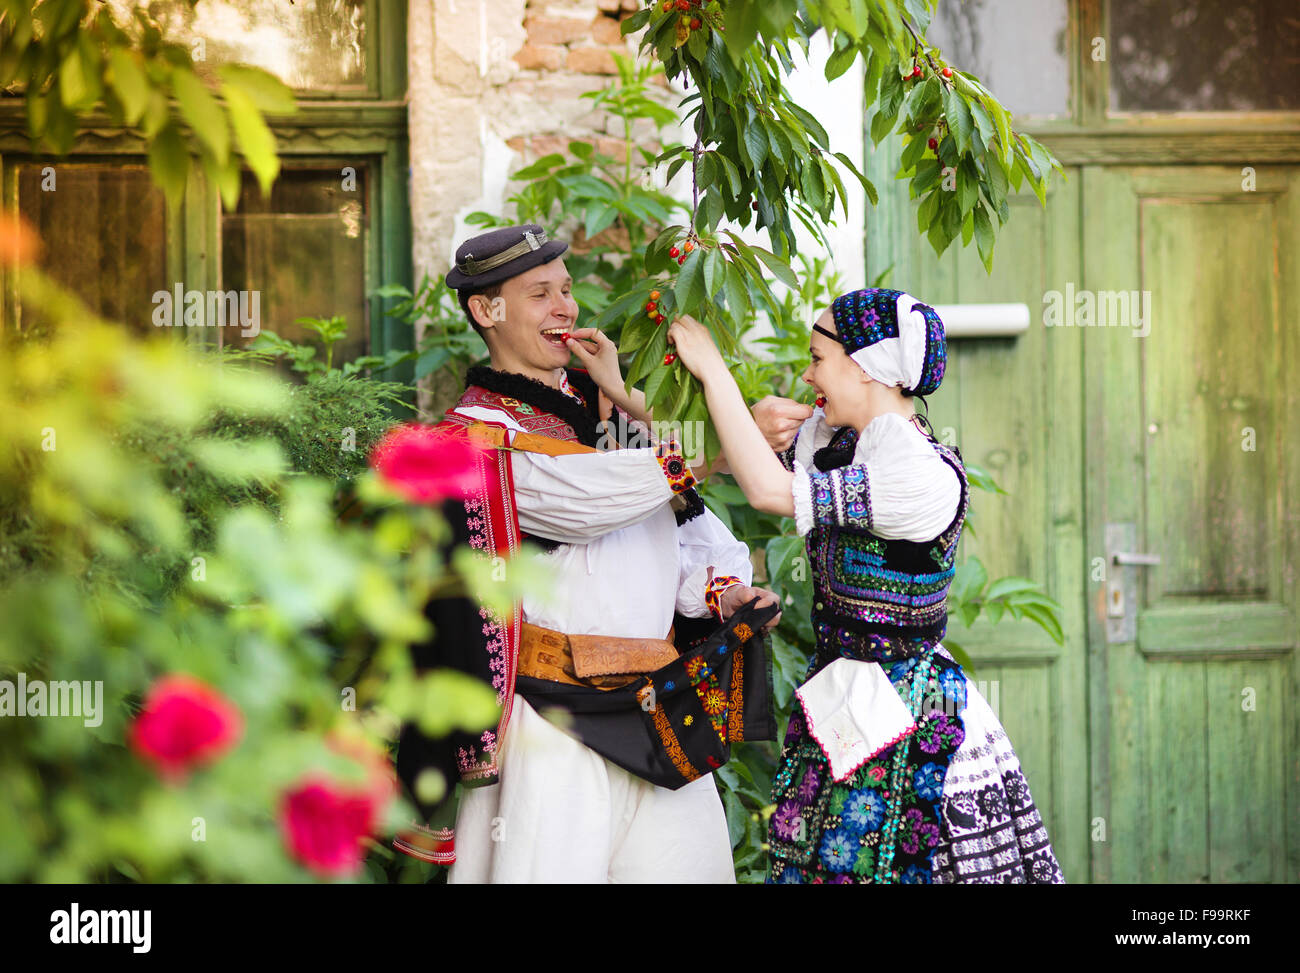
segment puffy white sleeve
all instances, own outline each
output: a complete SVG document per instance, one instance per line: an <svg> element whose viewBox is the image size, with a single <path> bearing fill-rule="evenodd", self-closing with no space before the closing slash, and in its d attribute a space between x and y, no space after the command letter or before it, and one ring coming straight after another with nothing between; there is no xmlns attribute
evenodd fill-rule
<svg viewBox="0 0 1300 973"><path fill-rule="evenodd" d="M707 617L710 613L705 597L712 567L712 577L731 576L739 578L741 583L748 586L752 583L753 569L747 545L737 540L723 523L706 507L704 513L679 526L677 532L679 541L680 565L676 610L687 617Z"/></svg>
<svg viewBox="0 0 1300 973"><path fill-rule="evenodd" d="M653 449L625 449L553 456L520 451L512 454L512 471L519 524L522 531L565 543L584 543L602 535L643 521L675 495Z"/></svg>
<svg viewBox="0 0 1300 973"><path fill-rule="evenodd" d="M901 416L890 413L876 418L865 430L856 454L867 459L825 472L809 469L810 464L796 462L792 487L797 531L803 536L817 524L866 528L882 538L924 542L936 538L952 523L960 506L962 487L957 472L937 453L932 444Z"/></svg>

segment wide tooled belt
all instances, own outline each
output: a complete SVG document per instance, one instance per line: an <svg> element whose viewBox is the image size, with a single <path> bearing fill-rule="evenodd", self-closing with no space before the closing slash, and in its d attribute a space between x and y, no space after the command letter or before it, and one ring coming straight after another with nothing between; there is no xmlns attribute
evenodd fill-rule
<svg viewBox="0 0 1300 973"><path fill-rule="evenodd" d="M518 671L520 675L573 685L609 690L619 688L676 660L679 654L672 640L674 633L670 628L668 639L628 638L598 635L570 635L525 622L521 625Z"/></svg>

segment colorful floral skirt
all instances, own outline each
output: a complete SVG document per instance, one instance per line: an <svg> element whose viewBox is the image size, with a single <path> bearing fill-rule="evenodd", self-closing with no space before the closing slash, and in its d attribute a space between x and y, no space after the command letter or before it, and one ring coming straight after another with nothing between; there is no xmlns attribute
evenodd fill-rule
<svg viewBox="0 0 1300 973"><path fill-rule="evenodd" d="M875 754L842 783L833 781L825 754L808 729L806 717L796 700L773 785L774 812L769 821L769 883L841 883L1064 882L1016 757L997 718L955 661L938 646L928 645L914 659L881 663L895 688L912 710L918 729L902 741Z"/></svg>

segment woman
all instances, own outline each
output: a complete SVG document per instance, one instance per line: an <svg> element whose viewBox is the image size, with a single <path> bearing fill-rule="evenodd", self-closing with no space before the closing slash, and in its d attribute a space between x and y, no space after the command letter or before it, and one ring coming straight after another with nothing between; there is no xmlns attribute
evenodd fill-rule
<svg viewBox="0 0 1300 973"><path fill-rule="evenodd" d="M945 364L944 327L933 309L896 290L868 289L841 295L813 326L810 364L801 378L818 393L818 409L803 423L790 447L777 455L757 426L707 329L689 316L674 321L667 336L684 365L700 380L731 471L755 509L794 517L813 564L815 652L791 717L772 791L776 810L770 820L769 882L1063 882L1063 877L1013 751L995 714L940 643L946 627L946 599L968 501L968 485L959 454L924 432L912 400L939 387Z"/></svg>

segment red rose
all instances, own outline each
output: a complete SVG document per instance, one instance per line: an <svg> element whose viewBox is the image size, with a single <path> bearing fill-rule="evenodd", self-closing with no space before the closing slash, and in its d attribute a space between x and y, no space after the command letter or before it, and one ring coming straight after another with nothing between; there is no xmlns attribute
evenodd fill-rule
<svg viewBox="0 0 1300 973"><path fill-rule="evenodd" d="M373 832L378 813L374 791L346 789L323 778L309 778L283 797L280 812L280 823L287 843L294 857L318 874L331 877L354 874L360 869L364 855L363 840Z"/></svg>
<svg viewBox="0 0 1300 973"><path fill-rule="evenodd" d="M128 729L128 741L139 756L152 763L165 778L178 778L195 765L210 762L232 747L241 735L243 726L241 714L234 704L207 685L188 675L176 674L160 678L150 690L143 709Z"/></svg>
<svg viewBox="0 0 1300 973"><path fill-rule="evenodd" d="M446 498L464 499L472 494L478 480L476 462L485 448L469 441L467 437L431 427L410 423L391 429L371 454L371 465L387 483L409 501L420 503L434 503Z"/></svg>

